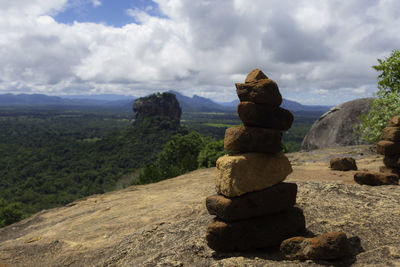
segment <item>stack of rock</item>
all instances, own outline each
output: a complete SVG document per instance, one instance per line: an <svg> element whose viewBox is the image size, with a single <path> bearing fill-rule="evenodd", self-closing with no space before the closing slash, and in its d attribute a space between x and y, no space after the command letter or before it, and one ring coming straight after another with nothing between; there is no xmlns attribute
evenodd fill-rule
<svg viewBox="0 0 400 267"><path fill-rule="evenodd" d="M255 69L248 74L244 84L240 83L235 84L240 101L238 105L238 114L245 126L229 128L226 130L224 143L225 149L234 152L218 159L215 179L217 195L209 196L206 200L206 205L210 214L217 216L207 227L207 233L206 237L209 247L217 251L237 251L275 246L279 246L282 241L305 232L305 221L302 209L294 207L296 200L297 184L281 182L292 172L291 164L285 155L281 152L282 148L281 142L282 132L289 129L293 121L293 115L287 110L279 107L282 100L277 84L266 76L261 70Z"/></svg>
<svg viewBox="0 0 400 267"><path fill-rule="evenodd" d="M384 128L381 135L381 141L378 142L377 147L377 152L384 155L384 160L383 158L384 166L380 166L380 171L384 173L390 173L400 175L400 117L396 116L392 118L392 119L388 127Z"/></svg>
<svg viewBox="0 0 400 267"><path fill-rule="evenodd" d="M388 127L384 128L381 134L381 140L377 144L376 148L378 153L384 155L384 166L380 166L380 173L370 172L364 172L356 173L354 177L355 181L360 184L375 185L395 185L399 183L400 167L400 117L396 116L391 119Z"/></svg>

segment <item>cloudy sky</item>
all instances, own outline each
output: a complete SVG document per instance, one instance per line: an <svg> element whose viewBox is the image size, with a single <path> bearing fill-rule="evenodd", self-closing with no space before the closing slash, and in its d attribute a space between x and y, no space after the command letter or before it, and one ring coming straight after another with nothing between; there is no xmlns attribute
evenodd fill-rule
<svg viewBox="0 0 400 267"><path fill-rule="evenodd" d="M253 68L261 68L269 77L277 82L284 97L306 104L337 104L347 100L370 96L376 91L376 71L370 67L377 63L376 59L389 56L392 50L400 48L400 1L396 0L295 0L88 0L0 0L0 93L41 93L53 95L114 93L127 95L142 96L158 91L175 90L189 96L195 94L219 101L230 101L236 98L234 82L243 82L246 75Z"/></svg>

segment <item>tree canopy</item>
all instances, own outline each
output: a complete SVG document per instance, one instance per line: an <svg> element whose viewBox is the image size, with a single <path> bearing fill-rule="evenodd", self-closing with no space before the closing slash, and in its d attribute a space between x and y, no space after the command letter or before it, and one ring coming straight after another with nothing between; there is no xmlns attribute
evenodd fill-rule
<svg viewBox="0 0 400 267"><path fill-rule="evenodd" d="M372 101L370 112L361 116L360 119L362 123L360 129L362 136L364 140L371 143L375 142L379 139L382 129L387 126L392 117L400 114L400 50L393 50L390 56L384 59L378 59L378 65L372 67L379 72L377 79L378 83L378 91L376 94L376 99Z"/></svg>

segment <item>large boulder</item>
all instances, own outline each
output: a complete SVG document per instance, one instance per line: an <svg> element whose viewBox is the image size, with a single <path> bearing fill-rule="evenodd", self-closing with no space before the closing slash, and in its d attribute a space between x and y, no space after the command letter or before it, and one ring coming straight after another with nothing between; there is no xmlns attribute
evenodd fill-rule
<svg viewBox="0 0 400 267"><path fill-rule="evenodd" d="M152 117L157 116L162 117L166 117L179 124L182 111L178 102L175 95L171 93L166 92L164 93L159 93L136 99L133 105L134 121L137 122L142 120L147 117Z"/></svg>
<svg viewBox="0 0 400 267"><path fill-rule="evenodd" d="M314 123L302 142L302 149L307 151L321 148L337 146L344 146L365 144L360 135L356 131L360 124L358 117L362 114L368 113L370 109L370 103L375 98L362 98L346 102L333 108L323 115Z"/></svg>

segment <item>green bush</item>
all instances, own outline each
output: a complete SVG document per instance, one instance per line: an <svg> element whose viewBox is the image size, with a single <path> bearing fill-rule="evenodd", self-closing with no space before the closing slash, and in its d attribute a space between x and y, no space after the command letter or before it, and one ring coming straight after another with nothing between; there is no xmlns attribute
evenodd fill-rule
<svg viewBox="0 0 400 267"><path fill-rule="evenodd" d="M378 91L376 95L376 99L372 101L370 111L368 114L364 114L359 117L361 122L360 131L364 140L371 143L375 142L379 139L382 129L386 127L392 117L400 114L400 50L394 50L389 57L384 60L378 59L378 65L372 67L380 73L377 78L378 82Z"/></svg>
<svg viewBox="0 0 400 267"><path fill-rule="evenodd" d="M0 227L3 227L13 223L19 221L24 218L24 213L20 210L22 210L22 205L19 203L10 203L12 204L7 203L4 199L0 198Z"/></svg>
<svg viewBox="0 0 400 267"><path fill-rule="evenodd" d="M200 152L197 159L199 169L200 168L204 167L207 168L216 166L216 160L220 157L228 153L228 151L224 150L224 140L219 140L221 141L212 141L208 143L207 144Z"/></svg>

